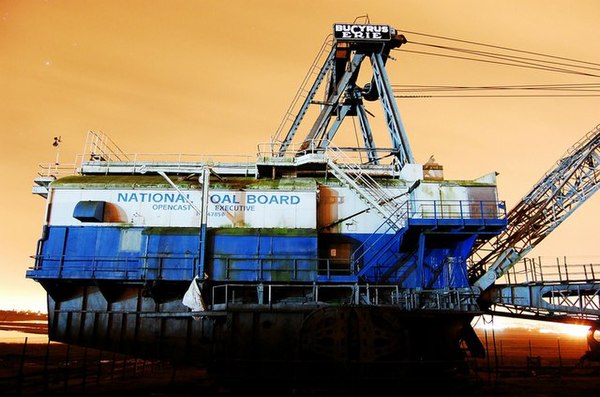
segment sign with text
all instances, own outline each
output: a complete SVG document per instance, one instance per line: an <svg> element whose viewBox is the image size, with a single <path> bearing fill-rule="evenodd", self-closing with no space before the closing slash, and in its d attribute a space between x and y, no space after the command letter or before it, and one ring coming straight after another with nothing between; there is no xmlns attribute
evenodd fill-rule
<svg viewBox="0 0 600 397"><path fill-rule="evenodd" d="M334 24L334 37L339 41L388 41L391 39L391 35L393 28L387 25L347 24Z"/></svg>

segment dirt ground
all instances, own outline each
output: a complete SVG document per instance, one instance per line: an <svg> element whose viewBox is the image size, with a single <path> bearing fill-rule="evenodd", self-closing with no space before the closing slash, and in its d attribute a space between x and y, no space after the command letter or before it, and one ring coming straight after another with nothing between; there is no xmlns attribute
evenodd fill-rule
<svg viewBox="0 0 600 397"><path fill-rule="evenodd" d="M512 329L492 332L478 331L488 353L484 359L469 359L470 373L435 385L441 378L402 379L386 388L374 381L356 388L351 378L346 385L335 389L288 390L284 393L268 394L280 396L379 396L404 395L410 383L413 392L429 395L440 390L447 396L541 396L600 396L600 363L581 360L587 349L585 336L576 337L554 334L545 334L529 330ZM132 397L147 397L228 396L247 395L250 390L267 395L267 388L249 379L245 379L241 389L233 390L224 383L219 383L202 368L176 367L167 362L152 361L52 342L48 343L0 343L0 396L102 396L119 393Z"/></svg>

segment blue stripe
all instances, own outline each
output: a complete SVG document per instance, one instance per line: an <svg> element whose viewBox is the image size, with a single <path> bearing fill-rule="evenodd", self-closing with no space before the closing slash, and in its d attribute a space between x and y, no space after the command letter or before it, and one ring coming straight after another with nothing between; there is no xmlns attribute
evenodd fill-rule
<svg viewBox="0 0 600 397"><path fill-rule="evenodd" d="M465 258L469 255L473 240L471 236L443 235L438 238L427 238L423 252L423 273L418 275L417 239L412 243L393 235L347 234L322 234L318 237L316 231L301 233L294 229L289 234L268 229L209 230L205 271L214 281L317 281L319 275L350 276L367 267L363 279L369 283L392 282L406 288L468 287ZM197 274L200 246L199 228L161 228L83 227L55 227L50 227L35 270L27 274L31 278L60 278L134 280L190 280ZM361 255L356 268L351 270L350 255Z"/></svg>

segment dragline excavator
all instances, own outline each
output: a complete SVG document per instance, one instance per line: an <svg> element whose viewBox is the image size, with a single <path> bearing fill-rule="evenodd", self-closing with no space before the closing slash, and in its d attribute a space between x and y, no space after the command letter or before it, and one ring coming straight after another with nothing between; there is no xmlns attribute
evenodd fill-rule
<svg viewBox="0 0 600 397"><path fill-rule="evenodd" d="M422 165L415 161L386 70L394 52L411 43L390 25L334 24L270 143L260 145L256 162L131 160L109 139L91 132L75 175L40 174L34 192L46 197L47 208L42 235L36 248L35 265L26 274L47 290L50 336L51 340L213 368L218 378L238 381L245 391L251 377L259 387L293 379L304 387L316 379L318 387L330 385L330 378L354 387L356 377L372 392L373 385L439 378L465 368L465 346L474 358L486 354L472 323L482 313L586 324L593 330L600 329L600 267L585 266L582 274L569 264L557 278L540 275L538 264L528 264L525 281L510 278L536 246L600 188L600 125L577 142L510 212L498 197L495 172L472 180L446 180L434 159Z"/></svg>

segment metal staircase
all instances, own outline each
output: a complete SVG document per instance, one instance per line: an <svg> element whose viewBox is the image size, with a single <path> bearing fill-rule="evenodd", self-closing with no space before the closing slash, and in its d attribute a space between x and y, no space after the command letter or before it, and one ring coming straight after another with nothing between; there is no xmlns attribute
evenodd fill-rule
<svg viewBox="0 0 600 397"><path fill-rule="evenodd" d="M377 182L357 165L349 164L339 165L332 159L328 157L327 164L331 173L346 186L356 193L358 197L370 207L378 212L395 233L403 228L399 211L400 207L397 203L396 198L388 195Z"/></svg>
<svg viewBox="0 0 600 397"><path fill-rule="evenodd" d="M378 212L384 220L377 230L355 250L351 258L352 268L356 270L359 278L375 267L383 265L385 269L384 274L389 274L398 268L395 264L400 263L401 255L398 254L398 249L405 231L405 220L407 216L406 203L399 200L404 194L395 197L388 194L365 170L360 164L354 163L339 149L329 144L326 154L328 169L343 185L351 189L369 208ZM394 236L386 242L380 251L370 259L368 263L363 263L361 267L359 265L368 252L376 246L371 239L376 238L380 239L391 232ZM386 230L381 230L385 226Z"/></svg>

